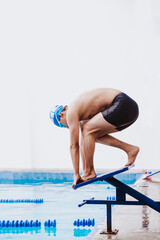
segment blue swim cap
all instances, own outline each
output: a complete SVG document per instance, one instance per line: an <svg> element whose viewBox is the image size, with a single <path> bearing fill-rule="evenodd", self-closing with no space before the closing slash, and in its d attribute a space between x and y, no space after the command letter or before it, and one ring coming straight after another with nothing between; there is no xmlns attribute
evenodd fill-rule
<svg viewBox="0 0 160 240"><path fill-rule="evenodd" d="M50 114L50 118L56 126L63 128L67 127L66 126L60 123L60 114L63 108L63 106L61 105L57 105L56 104L55 109L51 110Z"/></svg>

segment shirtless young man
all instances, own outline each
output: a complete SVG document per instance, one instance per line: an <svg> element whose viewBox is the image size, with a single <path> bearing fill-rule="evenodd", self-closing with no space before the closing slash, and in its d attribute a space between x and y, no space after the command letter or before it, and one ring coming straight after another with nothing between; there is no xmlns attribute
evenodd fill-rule
<svg viewBox="0 0 160 240"><path fill-rule="evenodd" d="M138 116L139 112L137 103L132 99L124 93L120 91L115 89L105 88L99 88L101 89L96 89L83 93L68 106L56 106L54 112L52 110L50 116L55 125L60 127L64 127L69 128L70 134L70 151L73 164L74 172L74 181L73 186L79 183L96 177L93 160L95 147L95 142L100 143L111 146L119 148L123 150L127 153L128 157L128 161L126 166L133 164L139 151L139 147L123 142L108 134L120 131L126 128L135 122ZM80 151L81 153L83 169L83 174L84 175L80 176L79 171L79 167ZM79 129L81 129L81 142L79 145Z"/></svg>

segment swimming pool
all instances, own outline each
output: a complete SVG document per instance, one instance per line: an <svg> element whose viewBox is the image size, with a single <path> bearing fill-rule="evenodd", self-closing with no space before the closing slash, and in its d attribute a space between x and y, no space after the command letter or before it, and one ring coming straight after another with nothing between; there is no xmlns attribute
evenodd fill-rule
<svg viewBox="0 0 160 240"><path fill-rule="evenodd" d="M1 214L0 219L1 223L0 230L0 239L24 239L37 240L57 239L59 240L64 239L69 240L91 238L93 228L96 228L96 225L104 220L105 215L104 206L99 205L95 206L87 205L81 208L78 208L78 204L82 202L84 199L88 199L94 197L97 199L104 199L115 196L115 188L108 184L91 184L90 186L84 187L75 191L71 189L72 178L73 180L73 174L65 173L37 173L15 173L9 174L9 172L1 173L0 176L0 210ZM19 222L22 220L34 221L38 220L42 225L38 227L12 227L2 226L2 221L8 222L7 220L11 222L14 220ZM78 219L90 219L95 219L95 227L91 226L79 227L73 225L73 222ZM119 177L129 184L133 184L140 176L140 174L120 174ZM56 220L56 227L45 227L44 223L49 220L53 221ZM36 202L36 199L44 199L40 202ZM33 200L26 203L24 199ZM20 202L19 199L24 200L24 202ZM11 202L7 201L8 200L12 200ZM17 200L14 203L13 200Z"/></svg>

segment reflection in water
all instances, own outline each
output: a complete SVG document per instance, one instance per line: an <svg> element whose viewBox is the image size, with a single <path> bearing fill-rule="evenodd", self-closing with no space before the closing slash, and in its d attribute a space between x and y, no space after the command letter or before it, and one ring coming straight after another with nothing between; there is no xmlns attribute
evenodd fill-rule
<svg viewBox="0 0 160 240"><path fill-rule="evenodd" d="M9 227L5 227L0 229L0 234L12 233L13 234L23 234L28 233L30 232L31 234L35 233L39 233L41 232L41 228L39 227L34 228L32 227L15 227L17 228Z"/></svg>
<svg viewBox="0 0 160 240"><path fill-rule="evenodd" d="M142 205L142 229L150 230L149 229L149 222L150 224L149 220L148 207L149 206L144 205ZM148 195L147 188L144 188L144 195L148 196L146 195Z"/></svg>
<svg viewBox="0 0 160 240"><path fill-rule="evenodd" d="M53 235L51 236L56 236L56 228L54 227L45 227L45 232L48 233L48 237L49 236Z"/></svg>
<svg viewBox="0 0 160 240"><path fill-rule="evenodd" d="M12 233L13 234L23 234L27 233L25 234L29 233L33 234L37 233L35 234L41 233L41 227L15 227L16 228L10 227L3 227L5 228L0 228L0 234ZM48 233L48 236L56 236L56 228L48 227L46 227L44 228L46 233Z"/></svg>
<svg viewBox="0 0 160 240"><path fill-rule="evenodd" d="M91 231L90 229L85 229L75 228L74 231L74 236L77 237L84 237L88 235Z"/></svg>
<svg viewBox="0 0 160 240"><path fill-rule="evenodd" d="M148 210L148 206L144 206L146 205L142 206L142 228L147 229L145 230L149 230L149 219Z"/></svg>

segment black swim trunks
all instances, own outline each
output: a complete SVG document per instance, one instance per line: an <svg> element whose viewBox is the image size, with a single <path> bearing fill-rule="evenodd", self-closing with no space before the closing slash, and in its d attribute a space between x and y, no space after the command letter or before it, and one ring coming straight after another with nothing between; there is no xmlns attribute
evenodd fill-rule
<svg viewBox="0 0 160 240"><path fill-rule="evenodd" d="M139 113L139 109L137 104L134 100L124 93L120 93L120 94L116 96L112 103L110 107L103 111L102 114L105 120L116 127L116 129L120 131L126 128L135 122L138 117Z"/></svg>

